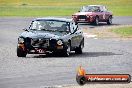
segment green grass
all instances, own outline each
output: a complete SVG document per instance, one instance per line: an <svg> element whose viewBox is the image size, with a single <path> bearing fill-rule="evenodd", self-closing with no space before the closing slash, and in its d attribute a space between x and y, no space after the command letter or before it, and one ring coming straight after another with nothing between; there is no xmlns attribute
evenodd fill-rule
<svg viewBox="0 0 132 88"><path fill-rule="evenodd" d="M45 7L31 6L26 6L22 7L24 6L20 6L18 7L0 7L2 8L0 12L0 16L67 16L73 14L73 13L76 8L70 7L72 8L66 8L68 7L63 8L65 7L61 8L56 6L54 7Z"/></svg>
<svg viewBox="0 0 132 88"><path fill-rule="evenodd" d="M112 33L113 32L120 35L122 37L132 37L132 26L130 27L125 27L114 29L112 29Z"/></svg>
<svg viewBox="0 0 132 88"><path fill-rule="evenodd" d="M94 4L102 4L107 6L109 10L113 12L114 15L119 16L132 16L132 0L0 0L0 16L71 16L71 15L79 10L81 6L85 5Z"/></svg>

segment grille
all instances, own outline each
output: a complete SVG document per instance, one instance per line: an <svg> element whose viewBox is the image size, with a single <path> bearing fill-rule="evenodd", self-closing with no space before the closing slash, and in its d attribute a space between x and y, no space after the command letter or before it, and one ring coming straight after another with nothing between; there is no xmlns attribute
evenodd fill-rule
<svg viewBox="0 0 132 88"><path fill-rule="evenodd" d="M83 15L81 15L77 17L79 18L77 19L87 19L87 16Z"/></svg>
<svg viewBox="0 0 132 88"><path fill-rule="evenodd" d="M31 41L31 45L34 47L45 47L45 48L49 46L49 39L32 39Z"/></svg>

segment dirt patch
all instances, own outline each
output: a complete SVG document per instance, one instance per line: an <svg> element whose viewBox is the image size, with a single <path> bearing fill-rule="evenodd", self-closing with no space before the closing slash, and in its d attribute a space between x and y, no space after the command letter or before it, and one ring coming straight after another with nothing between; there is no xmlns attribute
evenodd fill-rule
<svg viewBox="0 0 132 88"><path fill-rule="evenodd" d="M112 26L105 26L90 28L85 28L87 27L83 28L82 27L83 32L88 34L97 35L96 37L99 38L111 38L123 40L132 40L132 36L130 37L123 37L117 34L112 32L111 30L113 29L125 27L131 27L132 25L114 25Z"/></svg>

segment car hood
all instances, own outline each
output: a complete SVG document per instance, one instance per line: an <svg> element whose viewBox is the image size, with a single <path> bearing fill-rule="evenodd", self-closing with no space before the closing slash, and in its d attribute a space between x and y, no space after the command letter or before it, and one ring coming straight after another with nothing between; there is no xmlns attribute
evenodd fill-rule
<svg viewBox="0 0 132 88"><path fill-rule="evenodd" d="M20 36L23 37L27 38L25 37L34 38L44 38L57 39L62 38L60 37L67 35L65 33L57 32L52 32L38 31L31 31L27 32L23 32Z"/></svg>
<svg viewBox="0 0 132 88"><path fill-rule="evenodd" d="M94 13L92 12L79 12L77 13L73 14L75 15L92 15Z"/></svg>

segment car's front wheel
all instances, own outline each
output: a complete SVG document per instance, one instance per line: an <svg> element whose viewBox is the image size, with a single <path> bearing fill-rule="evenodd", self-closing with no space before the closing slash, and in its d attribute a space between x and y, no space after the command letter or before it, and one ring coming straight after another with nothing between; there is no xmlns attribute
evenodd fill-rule
<svg viewBox="0 0 132 88"><path fill-rule="evenodd" d="M20 57L26 57L27 54L26 51L21 50L23 49L17 48L17 56Z"/></svg>
<svg viewBox="0 0 132 88"><path fill-rule="evenodd" d="M110 16L107 21L107 24L110 25L112 24L112 16Z"/></svg>
<svg viewBox="0 0 132 88"><path fill-rule="evenodd" d="M97 25L95 26L99 25L99 17L96 16L95 18L94 25Z"/></svg>
<svg viewBox="0 0 132 88"><path fill-rule="evenodd" d="M71 51L71 47L69 43L67 46L67 47L63 52L63 56L68 57L69 56Z"/></svg>
<svg viewBox="0 0 132 88"><path fill-rule="evenodd" d="M76 54L82 54L83 51L82 50L84 46L84 39L83 39L79 46L79 47L76 48L75 51Z"/></svg>

